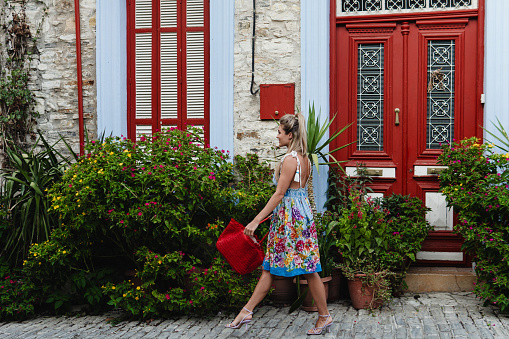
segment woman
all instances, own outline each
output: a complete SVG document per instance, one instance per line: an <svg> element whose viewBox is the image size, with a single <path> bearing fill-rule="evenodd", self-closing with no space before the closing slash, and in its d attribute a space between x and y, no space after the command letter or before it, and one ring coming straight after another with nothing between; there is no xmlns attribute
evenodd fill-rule
<svg viewBox="0 0 509 339"><path fill-rule="evenodd" d="M321 334L325 330L329 330L333 321L328 311L327 306L324 286L318 274L321 270L318 244L315 226L305 187L311 170L311 164L306 154L307 146L307 139L304 116L299 113L295 115L286 115L281 118L277 137L279 141L279 147L287 147L287 152L276 168L277 189L261 212L245 227L244 233L248 236L252 237L261 220L272 211L273 212L267 246L267 250L263 263L262 275L250 299L233 321L225 327L238 328L252 320L253 310L265 297L273 283L273 275L289 277L304 275L308 283L310 292L318 309L319 316L314 328L310 329L306 334L313 335Z"/></svg>

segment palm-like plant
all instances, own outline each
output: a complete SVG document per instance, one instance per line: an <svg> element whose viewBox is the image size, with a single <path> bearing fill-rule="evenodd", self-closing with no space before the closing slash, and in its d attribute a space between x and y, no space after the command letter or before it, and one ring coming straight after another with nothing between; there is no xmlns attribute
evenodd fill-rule
<svg viewBox="0 0 509 339"><path fill-rule="evenodd" d="M346 161L338 161L333 155L333 153L346 147L356 142L354 141L329 151L325 152L324 148L328 146L349 127L353 124L351 123L338 130L332 132L328 139L322 141L325 135L336 116L336 115L328 121L327 120L322 124L320 121L320 113L316 115L314 104L309 106L309 112L307 120L307 150L308 156L313 166L314 164L318 173L319 169L319 165L336 165ZM313 213L316 214L316 206L314 196L313 175L313 171L310 171L310 176L308 180L308 195ZM330 157L331 161L327 158Z"/></svg>
<svg viewBox="0 0 509 339"><path fill-rule="evenodd" d="M47 240L52 229L57 226L58 217L48 213L51 203L47 198L46 189L61 178L66 167L70 166L71 161L56 150L54 146L49 144L39 132L43 148L40 152L35 149L38 142L28 151L6 140L4 145L9 164L2 174L3 184L3 207L7 212L9 224L4 240L4 247L1 254L6 256L13 265L19 264L21 258L25 257L31 244L35 242L42 242ZM76 155L65 141L61 138L64 142L71 151L72 156L76 159Z"/></svg>
<svg viewBox="0 0 509 339"><path fill-rule="evenodd" d="M498 141L498 143L492 142L495 143L497 147L506 152L509 152L509 136L501 122L500 122L498 118L497 119L497 124L492 123L498 131L504 138L504 139L493 133L483 127L484 130L490 135Z"/></svg>

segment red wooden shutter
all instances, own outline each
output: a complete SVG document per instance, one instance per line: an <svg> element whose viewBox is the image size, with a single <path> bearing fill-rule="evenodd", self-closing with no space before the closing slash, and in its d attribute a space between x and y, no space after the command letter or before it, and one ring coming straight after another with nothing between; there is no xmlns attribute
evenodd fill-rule
<svg viewBox="0 0 509 339"><path fill-rule="evenodd" d="M128 136L133 139L142 134L151 134L163 128L172 127L183 128L187 125L203 126L205 138L209 138L209 41L208 0L128 0L128 6L128 45Z"/></svg>

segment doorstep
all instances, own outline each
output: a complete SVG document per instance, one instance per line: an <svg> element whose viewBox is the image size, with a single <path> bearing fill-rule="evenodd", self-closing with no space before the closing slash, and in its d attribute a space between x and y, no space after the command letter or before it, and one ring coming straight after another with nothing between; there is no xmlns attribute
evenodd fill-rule
<svg viewBox="0 0 509 339"><path fill-rule="evenodd" d="M411 267L407 273L405 280L408 286L405 292L419 293L432 292L469 292L473 291L476 280L475 272L470 268L448 267Z"/></svg>

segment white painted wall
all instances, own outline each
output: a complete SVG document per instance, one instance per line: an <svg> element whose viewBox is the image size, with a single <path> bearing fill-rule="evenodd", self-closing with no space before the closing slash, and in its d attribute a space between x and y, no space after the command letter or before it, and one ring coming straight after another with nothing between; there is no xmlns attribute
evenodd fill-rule
<svg viewBox="0 0 509 339"><path fill-rule="evenodd" d="M116 136L127 135L127 85L126 34L127 29L126 22L126 0L98 0L96 3L96 18L97 22L96 31L96 38L97 50L96 55L97 99L97 132L99 136L103 131L107 137L111 134Z"/></svg>
<svg viewBox="0 0 509 339"><path fill-rule="evenodd" d="M505 0L486 0L485 49L485 90L486 102L484 106L484 125L490 132L498 134L493 124L499 119L508 133L509 131L509 19L509 1ZM495 141L493 138L485 133L485 138L490 141Z"/></svg>
<svg viewBox="0 0 509 339"><path fill-rule="evenodd" d="M329 116L329 49L330 41L329 34L330 30L329 23L329 16L330 8L329 1L325 0L311 1L301 1L301 95L301 110L307 119L309 105L314 103L316 112L321 111L321 119L323 123ZM323 211L323 206L326 201L327 179L327 166L321 166L318 174L314 168L314 182L316 205L318 211ZM328 134L323 138L328 139Z"/></svg>
<svg viewBox="0 0 509 339"><path fill-rule="evenodd" d="M234 17L235 7L231 2L222 0L211 0L210 3L210 75L210 143L211 147L227 150L233 155L234 145L234 105L233 97L234 93L233 77L234 71Z"/></svg>

